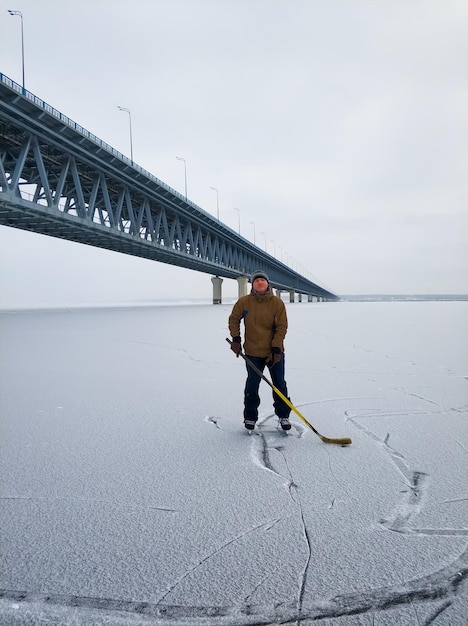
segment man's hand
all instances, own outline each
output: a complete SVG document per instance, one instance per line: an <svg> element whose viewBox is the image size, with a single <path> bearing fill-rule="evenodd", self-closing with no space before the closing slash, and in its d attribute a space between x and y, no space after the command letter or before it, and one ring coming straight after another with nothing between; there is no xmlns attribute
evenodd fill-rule
<svg viewBox="0 0 468 626"><path fill-rule="evenodd" d="M241 342L241 337L233 337L230 346L230 348L236 355L238 358L242 351Z"/></svg>
<svg viewBox="0 0 468 626"><path fill-rule="evenodd" d="M282 353L280 348L274 347L272 351L267 359L267 364L271 367L275 365L280 362L282 357Z"/></svg>

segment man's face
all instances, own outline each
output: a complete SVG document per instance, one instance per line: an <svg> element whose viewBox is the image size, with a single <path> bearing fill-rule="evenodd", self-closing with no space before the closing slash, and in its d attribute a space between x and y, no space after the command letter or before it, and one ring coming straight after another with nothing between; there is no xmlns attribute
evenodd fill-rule
<svg viewBox="0 0 468 626"><path fill-rule="evenodd" d="M254 279L253 284L253 286L252 284L254 290L259 293L266 293L268 289L268 282L265 278L261 277Z"/></svg>

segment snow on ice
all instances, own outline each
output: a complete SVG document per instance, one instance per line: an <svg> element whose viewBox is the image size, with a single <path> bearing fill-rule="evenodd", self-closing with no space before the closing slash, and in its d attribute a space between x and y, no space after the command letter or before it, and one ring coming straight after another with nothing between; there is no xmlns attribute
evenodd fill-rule
<svg viewBox="0 0 468 626"><path fill-rule="evenodd" d="M286 377L292 402L320 433L329 437L352 437L351 447L325 444L292 413L293 428L287 435L280 430L272 410L271 389L263 382L259 426L250 436L242 425L242 397L246 364L231 353L225 340L230 305L211 305L3 312L1 364L2 450L2 624L118 625L161 624L240 626L258 624L311 624L316 621L327 626L465 625L468 621L467 576L468 361L467 336L468 302L384 302L288 303L289 331L286 340Z"/></svg>

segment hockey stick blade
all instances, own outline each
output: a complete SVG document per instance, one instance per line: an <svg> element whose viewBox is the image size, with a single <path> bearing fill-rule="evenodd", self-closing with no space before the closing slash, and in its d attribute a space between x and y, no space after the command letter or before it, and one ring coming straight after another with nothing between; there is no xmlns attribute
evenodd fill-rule
<svg viewBox="0 0 468 626"><path fill-rule="evenodd" d="M352 442L351 438L347 437L341 438L333 438L327 437L318 432L298 410L282 392L274 386L272 382L250 361L247 356L240 352L240 355L248 365L250 367L257 373L290 408L324 443L341 445L343 446L350 445ZM230 345L233 342L228 338L226 340Z"/></svg>

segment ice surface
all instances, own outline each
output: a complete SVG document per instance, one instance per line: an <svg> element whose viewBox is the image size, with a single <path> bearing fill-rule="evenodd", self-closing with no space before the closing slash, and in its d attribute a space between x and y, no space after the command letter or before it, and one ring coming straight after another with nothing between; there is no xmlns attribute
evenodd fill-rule
<svg viewBox="0 0 468 626"><path fill-rule="evenodd" d="M271 389L262 382L259 427L250 436L242 425L242 396L246 365L231 353L225 339L231 305L7 312L1 315L2 505L1 625L46 624L180 624L207 625L290 624L361 625L463 625L467 623L468 397L467 302L287 303L290 328L286 340L286 376L292 401L320 433L330 437L352 437L350 447L325 444L292 413L293 428L288 435L279 430L272 409Z"/></svg>

